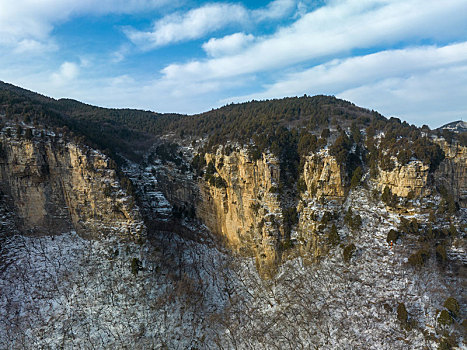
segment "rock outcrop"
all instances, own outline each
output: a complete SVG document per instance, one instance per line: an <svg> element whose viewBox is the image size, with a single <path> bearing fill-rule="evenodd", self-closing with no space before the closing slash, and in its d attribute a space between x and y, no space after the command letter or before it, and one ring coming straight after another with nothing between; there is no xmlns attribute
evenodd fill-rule
<svg viewBox="0 0 467 350"><path fill-rule="evenodd" d="M114 233L127 238L136 239L144 235L145 227L141 216L131 196L122 187L110 159L98 151L53 137L44 136L31 139L15 138L2 135L1 142L0 173L0 188L10 199L15 210L19 221L18 226L22 231L37 234L57 234L73 229L82 235L97 238Z"/></svg>
<svg viewBox="0 0 467 350"><path fill-rule="evenodd" d="M467 199L467 148L459 145L459 143L449 144L443 139L436 139L435 142L439 144L444 153L445 157L434 172L430 173L430 167L418 160L413 160L405 165L399 165L394 157L395 167L392 171L380 170L376 185L382 192L388 186L392 193L402 197L419 197L428 196L432 194L436 187L443 187L449 190L453 195L455 199L465 206Z"/></svg>
<svg viewBox="0 0 467 350"><path fill-rule="evenodd" d="M461 205L465 207L467 203L467 147L461 146L457 143L451 145L442 139L438 139L437 142L443 150L445 154L445 158L438 167L434 174L437 186L442 186L449 190L453 194L455 199L460 202Z"/></svg>
<svg viewBox="0 0 467 350"><path fill-rule="evenodd" d="M400 197L407 197L412 196L417 197L429 195L432 193L429 183L430 179L429 175L429 166L424 164L418 160L413 160L408 163L409 164L403 165L396 163L394 170L388 171L380 170L376 185L382 192L388 186L392 193Z"/></svg>
<svg viewBox="0 0 467 350"><path fill-rule="evenodd" d="M263 154L261 159L251 160L246 150L243 149L224 156L220 151L216 154L206 154L206 162L214 164L217 172L212 177L219 177L225 181L223 185L214 185L212 181L200 180L199 186L201 194L201 199L197 206L197 214L211 231L223 236L231 247L237 251L248 255L253 254L256 258L259 270L265 275L269 274L270 269L276 266L280 256L279 246L284 234L282 222L282 210L278 192L280 183L280 168L278 160L270 154Z"/></svg>
<svg viewBox="0 0 467 350"><path fill-rule="evenodd" d="M303 176L309 195L313 197L321 198L322 196L330 198L341 199L345 196L345 189L343 177L342 167L337 163L336 159L328 154L327 150L324 150L313 155L307 157L304 165Z"/></svg>

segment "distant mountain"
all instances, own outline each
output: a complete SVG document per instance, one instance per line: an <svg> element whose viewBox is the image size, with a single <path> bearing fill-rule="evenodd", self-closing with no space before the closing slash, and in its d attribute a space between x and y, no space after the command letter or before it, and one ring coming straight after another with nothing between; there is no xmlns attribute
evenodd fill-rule
<svg viewBox="0 0 467 350"><path fill-rule="evenodd" d="M466 121L458 120L460 121L455 121L444 125L439 128L441 130L445 129L453 132L460 133L467 132L467 123Z"/></svg>

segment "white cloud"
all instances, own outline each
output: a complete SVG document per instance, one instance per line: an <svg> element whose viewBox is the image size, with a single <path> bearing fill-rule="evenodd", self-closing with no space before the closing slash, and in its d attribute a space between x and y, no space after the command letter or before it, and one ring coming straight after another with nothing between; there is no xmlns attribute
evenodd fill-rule
<svg viewBox="0 0 467 350"><path fill-rule="evenodd" d="M239 51L243 49L249 44L254 41L254 37L252 34L236 33L235 34L229 35L222 38L212 38L207 42L202 45L202 46L205 51L209 56L216 57L235 54Z"/></svg>
<svg viewBox="0 0 467 350"><path fill-rule="evenodd" d="M73 80L76 79L79 73L79 68L77 64L76 63L68 62L64 62L60 67L58 71L58 72L53 73L51 77L52 82L56 85L61 85L69 83Z"/></svg>
<svg viewBox="0 0 467 350"><path fill-rule="evenodd" d="M247 17L247 11L243 6L234 4L209 4L189 11L183 14L175 14L169 15L155 22L152 31L145 32L132 29L126 29L125 33L132 42L146 49L151 49L175 42L179 42L184 40L195 39L202 37L208 33L212 32L233 23L239 23L244 22Z"/></svg>
<svg viewBox="0 0 467 350"><path fill-rule="evenodd" d="M291 73L281 78L276 82L270 85L262 92L237 98L239 100L256 99L307 94L319 94L323 93L334 94L358 86L394 77L405 77L436 69L462 64L467 64L467 41L442 47L429 46L395 50L389 50L367 55L335 60L298 72Z"/></svg>
<svg viewBox="0 0 467 350"><path fill-rule="evenodd" d="M170 64L161 71L169 79L187 79L200 80L218 79L276 69L312 60L322 59L332 55L343 55L354 49L365 49L417 39L443 40L458 39L458 33L467 33L467 22L464 17L467 12L467 2L463 0L448 0L441 2L435 1L415 0L409 1L405 0L383 1L358 0L336 1L303 16L292 25L281 29L271 36L257 38L254 43L233 56L227 57L215 57L211 59L195 61L184 64Z"/></svg>
<svg viewBox="0 0 467 350"><path fill-rule="evenodd" d="M150 31L140 31L133 28L126 28L124 31L128 38L135 44L147 50L156 48L173 43L201 38L208 34L233 24L251 25L252 23L270 20L276 20L288 15L296 8L296 0L274 0L265 7L255 10L247 10L242 4L222 3L211 3L189 11L185 13L175 13L156 21Z"/></svg>
<svg viewBox="0 0 467 350"><path fill-rule="evenodd" d="M283 17L291 13L293 9L297 6L295 0L276 0L269 3L266 8L255 10L252 13L253 17L260 21L274 19L278 19Z"/></svg>
<svg viewBox="0 0 467 350"><path fill-rule="evenodd" d="M131 13L156 8L168 3L168 0L102 0L98 1L90 0L43 0L39 1L35 0L17 0L13 1L3 0L0 3L0 46L4 46L20 52L39 50L41 51L54 45L49 36L55 24L62 22L75 15L101 15L111 13Z"/></svg>
<svg viewBox="0 0 467 350"><path fill-rule="evenodd" d="M20 7L9 14L2 10L14 8L13 3L0 0L0 78L55 97L69 96L90 103L114 107L137 107L169 112L201 112L223 102L319 93L334 94L366 107L377 109L387 115L415 118L420 115L430 118L449 118L465 111L466 81L467 2L463 0L428 1L423 0L328 0L320 7L312 0L299 1L296 7L299 12L293 24L279 28L272 35L254 36L253 23L267 17L271 19L292 5L293 1L273 1L260 12L230 3L211 4L201 7L226 6L217 12L202 13L195 10L164 17L147 32L135 32L143 35L139 44L151 46L203 37L230 24L232 29L246 31L207 40L202 46L207 55L205 59L187 59L187 63L168 65L162 70L150 61L141 71L132 65L131 71L115 71L128 65L108 65L109 61L119 62L135 48L131 43L118 47L112 56L86 53L92 64L78 57L59 57L59 50L33 62L27 52L56 50L50 32L55 25L76 15L137 11L161 2L140 1L42 0L16 0ZM438 47L407 47L424 42L437 43ZM374 53L352 58L360 50ZM58 67L57 61L64 64L54 72L50 67ZM12 54L2 48L10 45ZM143 56L135 61L143 62Z"/></svg>
<svg viewBox="0 0 467 350"><path fill-rule="evenodd" d="M395 116L420 126L427 123L432 129L452 121L467 118L467 106L466 102L467 90L467 63L456 66L436 69L418 73L405 77L394 77L367 84L341 92L336 96L346 99L363 106L369 106L387 116Z"/></svg>
<svg viewBox="0 0 467 350"><path fill-rule="evenodd" d="M442 47L430 46L396 50L389 50L358 57L335 60L298 72L288 74L269 86L264 91L246 96L226 99L220 102L242 101L254 99L277 98L285 96L293 96L323 94L331 94L351 101L359 105L375 109L387 116L397 116L419 125L428 124L432 127L439 126L441 118L446 122L467 115L467 104L465 98L467 94L467 41Z"/></svg>
<svg viewBox="0 0 467 350"><path fill-rule="evenodd" d="M41 54L45 52L57 50L57 45L53 41L43 42L31 39L23 39L16 43L16 45L13 49L14 54Z"/></svg>

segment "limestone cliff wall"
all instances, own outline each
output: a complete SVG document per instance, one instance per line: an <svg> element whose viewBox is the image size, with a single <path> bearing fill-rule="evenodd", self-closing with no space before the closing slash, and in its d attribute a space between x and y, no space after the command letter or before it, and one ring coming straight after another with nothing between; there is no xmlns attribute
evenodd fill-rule
<svg viewBox="0 0 467 350"><path fill-rule="evenodd" d="M452 192L456 200L461 202L461 204L467 202L467 148L456 144L450 145L442 139L437 139L436 141L441 147L445 154L445 158L440 164L434 173L430 173L429 166L424 164L418 160L414 160L403 166L396 163L395 168L391 171L386 171L380 170L376 185L380 190L384 190L385 187L389 187L393 193L401 197L407 197L411 194L418 197L432 195L434 185L439 186L443 186Z"/></svg>
<svg viewBox="0 0 467 350"><path fill-rule="evenodd" d="M330 156L326 150L307 157L304 165L303 176L309 195L313 197L320 198L321 196L335 198L343 198L345 195L345 189L341 164L340 166L334 157Z"/></svg>
<svg viewBox="0 0 467 350"><path fill-rule="evenodd" d="M346 191L343 168L327 150L322 150L314 154L306 157L303 170L303 179L306 185L306 192L302 193L297 208L299 215L299 220L296 230L296 237L299 243L300 251L308 258L314 261L318 259L327 252L328 248L326 238L319 228L320 224L320 210L315 206L323 199L326 201L333 200L340 204L345 198Z"/></svg>
<svg viewBox="0 0 467 350"><path fill-rule="evenodd" d="M221 177L225 182L225 186L214 186L202 179L200 185L201 199L197 207L197 214L212 231L222 235L235 250L249 254L253 253L256 257L260 271L267 274L269 269L275 266L280 258L280 252L279 245L284 233L282 222L282 210L278 192L280 175L280 167L277 159L271 155L263 154L260 160L251 160L246 150L241 150L224 156L220 151L216 154L206 154L207 163L212 161L216 166L216 176Z"/></svg>
<svg viewBox="0 0 467 350"><path fill-rule="evenodd" d="M144 234L145 228L140 214L131 197L120 186L115 170L111 168L109 159L101 153L86 147L63 141L53 141L47 137L30 140L13 138L2 135L1 139L0 176L0 187L10 198L17 214L20 230L34 233L57 234L67 230L74 229L81 235L96 237L109 234L118 234L135 239Z"/></svg>
<svg viewBox="0 0 467 350"><path fill-rule="evenodd" d="M321 255L324 249L317 235L317 227L319 223L315 210L302 204L302 202L314 202L323 196L329 199L343 200L345 196L345 190L342 171L336 160L325 151L316 154L307 158L305 163L303 177L307 187L303 200L298 203L280 193L285 185L281 184L279 159L270 154L262 154L261 159L252 160L246 149L240 149L227 155L219 148L217 153L205 153L206 164L212 162L215 166L214 178L220 178L226 183L216 186L214 181L206 181L205 177L196 180L174 168L167 166L158 170L158 186L171 203L178 206L195 208L197 217L213 232L224 238L230 247L239 252L256 257L259 270L264 276L271 272L280 260L288 239L285 232L283 214L283 210L295 205L300 218L298 224L295 228L300 238L305 244L307 252L315 256Z"/></svg>
<svg viewBox="0 0 467 350"><path fill-rule="evenodd" d="M158 185L168 200L173 204L186 208L194 208L197 217L213 232L224 238L230 247L237 251L256 257L259 270L263 276L274 270L290 243L288 235L285 231L283 212L295 206L299 217L298 223L292 229L292 241L298 243L299 250L314 260L325 254L329 248L326 234L330 227L320 228L325 206L321 206L321 199L326 203L331 199L338 205L345 200L348 189L345 183L344 169L326 149L306 157L301 178L305 183L307 189L298 196L280 193L286 185L281 183L279 160L270 154L263 154L259 160L252 160L247 150L240 148L226 156L220 146L216 153L205 153L206 164L212 163L215 169L207 177L197 178L190 173L184 173L175 167L166 166L159 168ZM430 195L433 190L433 174L429 174L429 167L415 160L403 166L398 164L392 172L381 171L375 184L382 190L387 186L398 196L407 197L411 192L416 196ZM449 181L457 187L459 193L465 192L465 151L451 150L438 170Z"/></svg>
<svg viewBox="0 0 467 350"><path fill-rule="evenodd" d="M434 175L437 185L443 186L454 194L454 196L464 207L467 203L467 147L463 147L458 144L449 145L446 141L439 139L437 141L445 153L445 159L439 166Z"/></svg>
<svg viewBox="0 0 467 350"><path fill-rule="evenodd" d="M410 194L418 197L423 196L430 195L432 192L430 185L429 166L424 164L418 160L414 160L405 165L396 164L395 168L391 171L380 170L378 178L376 182L377 187L382 191L387 187L389 187L392 193L402 197L408 197Z"/></svg>

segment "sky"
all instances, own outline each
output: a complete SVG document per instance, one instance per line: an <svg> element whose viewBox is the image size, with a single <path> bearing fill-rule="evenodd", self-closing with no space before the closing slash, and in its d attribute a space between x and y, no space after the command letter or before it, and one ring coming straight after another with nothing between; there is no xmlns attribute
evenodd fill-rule
<svg viewBox="0 0 467 350"><path fill-rule="evenodd" d="M234 1L143 0L0 0L0 80L57 98L65 97L104 107L128 107L155 111L194 114L235 102L317 94L334 95L366 108L376 110L388 117L397 117L419 126L426 124L433 128L455 120L467 120L467 0L280 0Z"/></svg>

